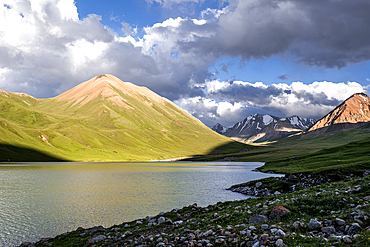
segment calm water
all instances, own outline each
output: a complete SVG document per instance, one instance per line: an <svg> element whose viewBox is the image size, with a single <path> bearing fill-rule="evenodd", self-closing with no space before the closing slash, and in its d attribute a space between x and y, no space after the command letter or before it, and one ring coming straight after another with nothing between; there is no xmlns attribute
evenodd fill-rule
<svg viewBox="0 0 370 247"><path fill-rule="evenodd" d="M167 163L40 163L0 164L0 246L14 246L26 241L36 241L43 237L51 237L65 232L75 230L78 226L87 227L102 225L107 227L151 215L156 215L160 212L182 207L195 203L204 206L223 201L245 199L244 195L224 190L232 185L273 175L250 171L263 164L259 163L237 163L233 162L201 163L169 162Z"/></svg>

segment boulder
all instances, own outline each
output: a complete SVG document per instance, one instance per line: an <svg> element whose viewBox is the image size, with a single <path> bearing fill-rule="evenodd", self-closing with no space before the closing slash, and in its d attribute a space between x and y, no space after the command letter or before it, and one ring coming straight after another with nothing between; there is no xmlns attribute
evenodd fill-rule
<svg viewBox="0 0 370 247"><path fill-rule="evenodd" d="M349 235L355 235L357 233L362 231L362 227L357 223L353 223L348 229L348 231L347 231Z"/></svg>
<svg viewBox="0 0 370 247"><path fill-rule="evenodd" d="M280 219L289 213L290 213L292 212L288 209L282 206L275 206L272 210L269 217L272 219Z"/></svg>
<svg viewBox="0 0 370 247"><path fill-rule="evenodd" d="M268 220L268 218L266 216L262 215L253 215L255 216L251 216L249 219L249 224L259 224L263 222L267 222Z"/></svg>

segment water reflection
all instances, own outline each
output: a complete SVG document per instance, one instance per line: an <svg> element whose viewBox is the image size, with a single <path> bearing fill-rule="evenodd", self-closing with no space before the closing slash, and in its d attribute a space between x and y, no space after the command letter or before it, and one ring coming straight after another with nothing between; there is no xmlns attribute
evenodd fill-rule
<svg viewBox="0 0 370 247"><path fill-rule="evenodd" d="M73 230L80 226L89 227L96 225L110 226L150 215L155 215L160 212L182 207L194 203L204 206L221 201L243 199L247 196L224 190L234 184L272 175L254 172L250 171L261 163L169 163L44 163L40 164L34 163L6 165L0 165L0 226L3 231L0 232L0 246L9 246L19 244L23 241L35 241L42 237L53 236L64 232Z"/></svg>

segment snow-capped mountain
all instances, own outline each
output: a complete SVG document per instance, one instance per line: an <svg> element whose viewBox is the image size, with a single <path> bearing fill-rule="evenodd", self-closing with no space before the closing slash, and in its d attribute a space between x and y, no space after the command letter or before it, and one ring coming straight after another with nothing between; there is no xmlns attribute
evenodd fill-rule
<svg viewBox="0 0 370 247"><path fill-rule="evenodd" d="M237 123L233 126L229 128L226 128L220 124L216 124L212 129L217 132L226 136L230 137L247 138L259 136L260 137L256 139L263 139L263 140L279 138L279 139L288 135L301 132L309 128L317 121L313 119L303 118L298 117L300 116L294 116L283 118L276 117L269 115L255 114L250 116L249 116L242 121Z"/></svg>
<svg viewBox="0 0 370 247"><path fill-rule="evenodd" d="M225 136L232 137L248 138L258 133L264 128L271 123L279 121L279 118L269 115L256 114L249 116L242 121L237 123L233 126L229 128L223 133Z"/></svg>
<svg viewBox="0 0 370 247"><path fill-rule="evenodd" d="M212 131L213 130L218 133L223 134L228 130L228 128L221 125L222 124L217 123L216 125L212 127Z"/></svg>
<svg viewBox="0 0 370 247"><path fill-rule="evenodd" d="M304 118L300 118L299 116L293 115L295 116L287 117L286 119L294 126L300 129L305 130L309 129L312 126L318 121L314 119ZM281 118L280 121L282 121L285 119L283 118Z"/></svg>

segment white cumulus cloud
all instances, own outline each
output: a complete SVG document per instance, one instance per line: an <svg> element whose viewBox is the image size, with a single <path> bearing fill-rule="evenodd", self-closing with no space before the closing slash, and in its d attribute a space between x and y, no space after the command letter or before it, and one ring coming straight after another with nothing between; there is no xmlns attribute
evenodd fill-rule
<svg viewBox="0 0 370 247"><path fill-rule="evenodd" d="M254 83L238 81L231 81L225 82L214 80L206 83L207 94L205 98L209 98L221 101L230 103L234 106L241 105L239 106L248 107L250 113L252 108L255 113L267 113L281 117L285 117L294 115L298 115L302 117L308 117L317 119L322 117L343 101L355 93L367 92L365 87L356 82L337 83L324 81L322 82L314 82L310 84L305 84L301 82L294 82L290 84L281 83L277 84L266 85L261 82ZM223 119L228 119L228 114L233 110L217 111L221 124ZM248 115L240 115L238 122ZM218 103L217 107L221 107ZM210 120L204 120L209 122Z"/></svg>

